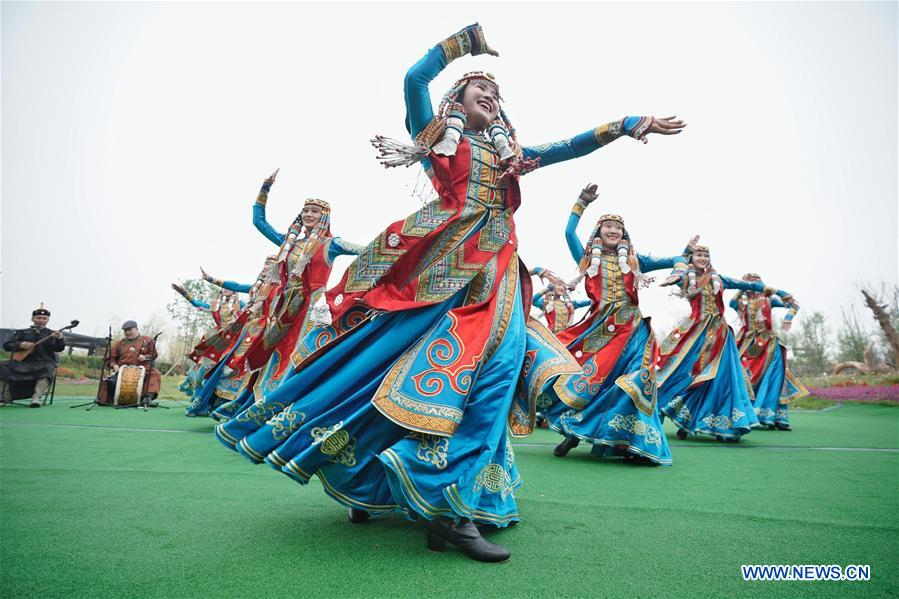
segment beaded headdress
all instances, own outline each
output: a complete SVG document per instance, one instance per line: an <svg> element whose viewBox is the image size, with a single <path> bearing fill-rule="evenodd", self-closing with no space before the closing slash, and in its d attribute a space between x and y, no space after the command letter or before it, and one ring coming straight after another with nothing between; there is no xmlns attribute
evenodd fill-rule
<svg viewBox="0 0 899 599"><path fill-rule="evenodd" d="M50 311L44 307L43 301L40 306L32 311L32 316L50 316Z"/></svg>
<svg viewBox="0 0 899 599"><path fill-rule="evenodd" d="M432 120L415 138L415 146L410 146L382 136L376 136L371 142L379 152L378 158L385 167L409 166L427 157L431 150L439 155L454 156L466 123L466 115L461 100L466 86L470 84L486 83L495 87L497 91L497 99L501 100L498 84L492 74L482 71L474 71L465 74L444 94ZM517 139L515 130L501 105L497 117L487 127L486 132L499 154L500 159L521 158L522 151Z"/></svg>

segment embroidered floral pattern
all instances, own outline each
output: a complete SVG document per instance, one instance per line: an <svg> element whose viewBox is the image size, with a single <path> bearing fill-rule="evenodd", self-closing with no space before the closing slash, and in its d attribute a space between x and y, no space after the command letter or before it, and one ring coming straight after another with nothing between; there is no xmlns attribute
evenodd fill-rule
<svg viewBox="0 0 899 599"><path fill-rule="evenodd" d="M638 419L636 415L632 414L625 416L617 413L608 425L617 431L623 430L641 436L645 437L647 443L654 445L660 448L662 441L660 433L656 428L647 424L643 421Z"/></svg>
<svg viewBox="0 0 899 599"><path fill-rule="evenodd" d="M713 429L725 430L734 428L734 423L738 421L747 414L736 408L733 408L731 416L710 414L704 417L702 421L708 428Z"/></svg>
<svg viewBox="0 0 899 599"><path fill-rule="evenodd" d="M418 447L417 456L422 462L429 463L441 470L445 469L447 465L447 455L449 442L449 438L426 434L416 434L412 436L418 439Z"/></svg>

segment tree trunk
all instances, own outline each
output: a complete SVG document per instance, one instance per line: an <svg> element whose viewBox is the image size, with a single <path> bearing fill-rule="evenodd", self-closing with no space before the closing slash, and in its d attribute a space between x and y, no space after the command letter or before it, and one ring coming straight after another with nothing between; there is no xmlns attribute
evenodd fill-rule
<svg viewBox="0 0 899 599"><path fill-rule="evenodd" d="M861 292L865 299L867 305L874 315L878 322L881 329L891 348L895 362L899 362L899 335L891 324L890 319L885 309L877 303L876 299L870 294L862 288Z"/></svg>

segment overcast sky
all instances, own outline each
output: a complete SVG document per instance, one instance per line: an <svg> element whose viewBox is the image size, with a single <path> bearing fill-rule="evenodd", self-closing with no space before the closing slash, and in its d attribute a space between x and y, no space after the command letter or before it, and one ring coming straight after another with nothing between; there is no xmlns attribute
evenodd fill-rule
<svg viewBox="0 0 899 599"><path fill-rule="evenodd" d="M279 166L282 171L269 199L269 222L283 232L308 196L331 201L333 233L360 244L421 205L413 193L420 169L383 170L367 140L378 133L404 140L403 74L427 49L472 21L479 21L500 57L466 57L451 64L430 87L434 104L457 77L469 70L486 69L497 75L508 112L525 146L559 140L627 115L680 115L690 124L682 136L652 139L646 146L625 138L580 160L544 168L522 179L523 205L516 215L522 259L569 276L575 272L562 235L571 205L586 182L599 183L600 198L585 214L580 233L585 238L597 216L610 211L623 215L638 251L660 255L678 253L692 233L701 233L719 273L737 276L756 270L770 284L793 291L806 313L821 309L837 324L840 306L857 301L858 282L897 282L897 3L860 3L468 4L2 3L2 22L2 326L25 326L39 301L48 304L56 326L79 317L83 334L103 334L108 323L147 319L175 298L168 283L198 275L200 264L217 276L251 283L272 245L251 226L251 207L262 180ZM686 302L659 288L642 293L642 307L662 334L687 311ZM340 258L331 279L336 283L349 261Z"/></svg>

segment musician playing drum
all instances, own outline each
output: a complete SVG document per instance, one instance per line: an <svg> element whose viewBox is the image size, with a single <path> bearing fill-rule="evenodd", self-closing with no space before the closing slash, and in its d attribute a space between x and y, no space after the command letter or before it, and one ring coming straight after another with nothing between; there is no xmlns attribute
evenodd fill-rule
<svg viewBox="0 0 899 599"><path fill-rule="evenodd" d="M160 389L161 375L157 369L151 367L151 362L157 358L157 352L155 342L152 337L141 335L136 322L131 320L124 322L122 328L125 336L112 345L108 366L112 369L113 374L112 381L122 366L143 366L146 371L142 396L147 405L154 407L158 404L154 401L157 397ZM107 389L105 385L101 389L100 403L110 403L107 398L112 396L113 389Z"/></svg>
<svg viewBox="0 0 899 599"><path fill-rule="evenodd" d="M12 352L33 350L20 361L12 360L0 364L0 405L11 402L14 398L13 387L35 384L29 407L36 408L41 407L41 400L49 390L51 381L56 373L56 353L63 351L65 344L63 334L46 328L50 317L50 311L41 306L32 312L32 326L18 331L2 345L5 350ZM42 342L48 337L52 338Z"/></svg>

